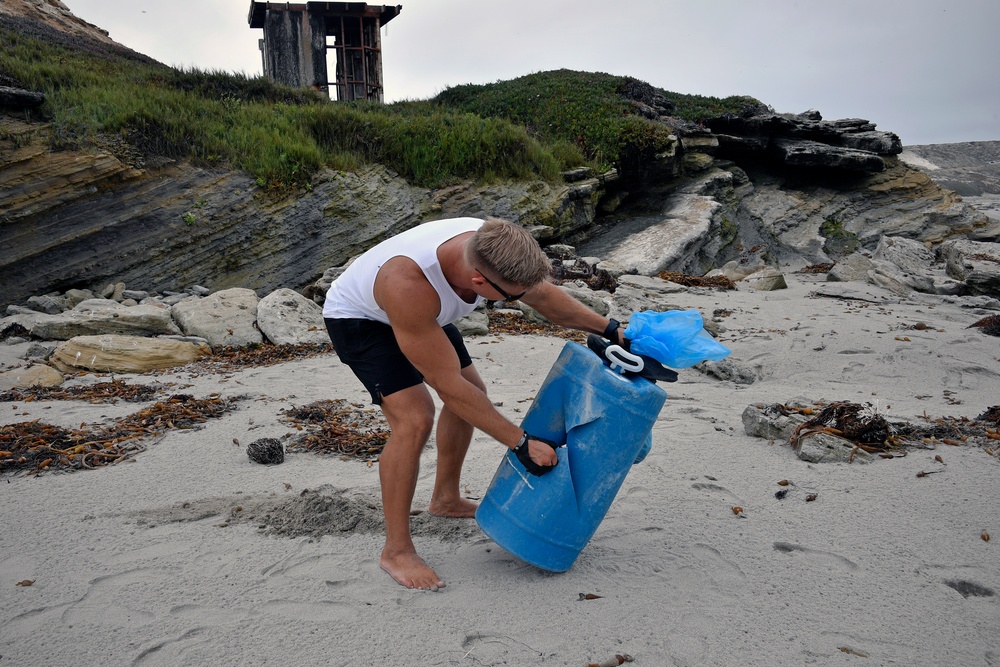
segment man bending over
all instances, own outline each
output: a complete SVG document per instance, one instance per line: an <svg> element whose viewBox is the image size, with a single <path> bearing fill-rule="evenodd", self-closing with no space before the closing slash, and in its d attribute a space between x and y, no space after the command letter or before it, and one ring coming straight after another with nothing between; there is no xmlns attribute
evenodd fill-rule
<svg viewBox="0 0 1000 667"><path fill-rule="evenodd" d="M429 510L432 514L451 517L473 517L478 506L460 495L460 472L476 427L516 453L536 475L547 471L559 462L550 445L532 438L496 410L453 322L472 312L483 300L521 300L557 325L603 335L620 344L622 334L616 321L600 316L546 280L551 265L534 238L520 225L497 219L458 218L425 223L382 242L356 259L329 288L323 312L332 343L339 357L363 383L387 419L391 433L378 462L386 535L379 565L399 583L410 588L435 589L446 584L418 555L410 535L409 516L418 476L420 455L430 436L435 421L435 407L427 385L435 390L444 404L437 422L436 438L438 463Z"/></svg>

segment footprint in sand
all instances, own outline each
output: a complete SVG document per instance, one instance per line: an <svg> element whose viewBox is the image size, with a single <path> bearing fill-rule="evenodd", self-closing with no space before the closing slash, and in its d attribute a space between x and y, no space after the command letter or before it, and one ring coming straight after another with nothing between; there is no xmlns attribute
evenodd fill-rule
<svg viewBox="0 0 1000 667"><path fill-rule="evenodd" d="M260 606L258 610L262 613L296 621L323 622L334 622L343 620L354 613L349 605L345 603L332 601L306 602L291 600L271 600Z"/></svg>
<svg viewBox="0 0 1000 667"><path fill-rule="evenodd" d="M151 568L138 568L130 571L96 578L90 581L88 590L78 601L68 606L62 614L62 621L68 625L97 625L121 627L130 627L144 625L154 621L156 615L139 607L140 588L160 586L164 581L166 574L164 570ZM136 597L136 603L131 605L127 601Z"/></svg>
<svg viewBox="0 0 1000 667"><path fill-rule="evenodd" d="M775 542L772 547L777 551L794 557L798 556L802 556L827 562L831 565L841 566L851 570L856 570L859 566L855 563L847 558L834 553L825 551L812 549L795 544L784 542Z"/></svg>
<svg viewBox="0 0 1000 667"><path fill-rule="evenodd" d="M209 640L200 638L207 628L196 627L185 631L180 635L171 639L159 640L141 651L137 657L131 662L132 667L147 667L177 665L183 662L182 655L193 646L201 644Z"/></svg>
<svg viewBox="0 0 1000 667"><path fill-rule="evenodd" d="M979 582L990 577L982 568L970 566L945 566L923 565L918 568L917 572L926 576L932 581L937 581L954 590L967 599L990 598L997 596L996 590L988 585Z"/></svg>
<svg viewBox="0 0 1000 667"><path fill-rule="evenodd" d="M695 544L692 548L692 554L704 565L703 570L717 587L719 592L731 595L736 588L742 586L747 578L745 572L737 565L725 557L715 548L705 544Z"/></svg>
<svg viewBox="0 0 1000 667"><path fill-rule="evenodd" d="M239 622L249 617L247 610L195 604L185 604L172 607L169 612L171 616L182 619L195 622L199 625L207 627Z"/></svg>
<svg viewBox="0 0 1000 667"><path fill-rule="evenodd" d="M462 658L476 664L485 664L489 665L502 664L536 664L545 657L543 653L522 642L505 635L486 631L467 634L461 644L462 648L466 652Z"/></svg>
<svg viewBox="0 0 1000 667"><path fill-rule="evenodd" d="M719 484L715 483L714 478L705 477L709 480L704 482L700 481L692 483L691 488L697 491L703 492L720 497L723 502L729 506L744 505L744 501L726 487Z"/></svg>

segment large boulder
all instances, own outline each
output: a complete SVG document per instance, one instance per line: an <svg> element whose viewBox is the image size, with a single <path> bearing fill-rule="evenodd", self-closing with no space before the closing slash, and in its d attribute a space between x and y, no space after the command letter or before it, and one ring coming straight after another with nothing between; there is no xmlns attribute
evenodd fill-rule
<svg viewBox="0 0 1000 667"><path fill-rule="evenodd" d="M671 300L671 295L689 291L687 287L655 277L636 275L621 275L618 280L618 286L615 292L609 313L613 317L621 321L628 321L634 312L647 311L662 312L672 310L678 310L682 308Z"/></svg>
<svg viewBox="0 0 1000 667"><path fill-rule="evenodd" d="M266 338L276 345L291 344L324 344L330 342L323 318L321 309L317 304L291 289L281 288L262 298L257 305L257 326Z"/></svg>
<svg viewBox="0 0 1000 667"><path fill-rule="evenodd" d="M880 156L892 156L902 152L902 144L896 133L875 131L876 125L865 119L851 118L828 121L815 109L799 114L779 114L767 109L759 109L757 113L739 116L729 115L708 120L707 124L719 138L718 154L724 157L768 152L788 166L818 167L851 172L877 172L885 168Z"/></svg>
<svg viewBox="0 0 1000 667"><path fill-rule="evenodd" d="M876 269L875 265L870 258L860 253L856 252L839 259L827 274L827 280L833 282L867 282L869 273Z"/></svg>
<svg viewBox="0 0 1000 667"><path fill-rule="evenodd" d="M991 296L1000 296L1000 244L963 240L954 240L943 243L938 250L939 255L946 261L946 273L956 280L963 281L970 293Z"/></svg>
<svg viewBox="0 0 1000 667"><path fill-rule="evenodd" d="M771 149L787 167L806 167L832 169L841 171L871 173L883 171L886 167L884 161L874 152L830 145L816 141L780 138L772 141Z"/></svg>
<svg viewBox="0 0 1000 667"><path fill-rule="evenodd" d="M17 368L0 374L0 390L4 391L15 388L25 388L42 386L51 387L60 385L64 379L63 374L51 367L43 364L36 364L23 368Z"/></svg>
<svg viewBox="0 0 1000 667"><path fill-rule="evenodd" d="M175 335L181 332L172 319L170 309L158 305L126 306L107 299L89 299L79 303L71 310L55 315L37 315L30 331L33 337L45 340L67 340L79 336L111 334L146 336Z"/></svg>
<svg viewBox="0 0 1000 667"><path fill-rule="evenodd" d="M151 338L116 335L80 336L59 344L48 361L55 367L65 372L90 371L94 372L139 373L185 365L210 352L208 346L202 343L165 338Z"/></svg>
<svg viewBox="0 0 1000 667"><path fill-rule="evenodd" d="M711 266L722 242L720 230L724 223L721 219L722 205L718 200L734 192L736 176L733 172L717 169L711 169L681 190L666 197L658 214L650 216L640 216L621 222L579 245L580 254L600 257L622 267L628 271L650 276L665 270L677 270L700 275Z"/></svg>
<svg viewBox="0 0 1000 667"><path fill-rule="evenodd" d="M206 339L213 349L220 347L240 347L263 342L263 337L256 325L257 311L259 300L254 290L242 288L233 288L213 293L205 298L188 300L175 304L171 309L174 319L186 335L199 337Z"/></svg>

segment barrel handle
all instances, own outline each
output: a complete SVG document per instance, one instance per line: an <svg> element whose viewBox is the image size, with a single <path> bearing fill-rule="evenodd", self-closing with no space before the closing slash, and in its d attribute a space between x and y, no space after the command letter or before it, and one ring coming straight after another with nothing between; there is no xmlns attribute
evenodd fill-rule
<svg viewBox="0 0 1000 667"><path fill-rule="evenodd" d="M631 353L626 350L621 346L613 344L607 347L604 353L612 369L619 373L623 373L627 372L638 373L642 371L644 367L643 359L639 356Z"/></svg>

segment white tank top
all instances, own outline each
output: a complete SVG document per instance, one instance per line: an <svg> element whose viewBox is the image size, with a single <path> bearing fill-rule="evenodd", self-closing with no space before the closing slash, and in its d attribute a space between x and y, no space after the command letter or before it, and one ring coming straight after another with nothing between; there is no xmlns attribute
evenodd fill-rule
<svg viewBox="0 0 1000 667"><path fill-rule="evenodd" d="M380 243L357 258L333 283L327 293L323 311L323 317L335 319L357 318L389 323L387 315L376 303L373 292L375 279L382 265L393 257L402 256L412 259L420 268L439 296L441 307L435 320L442 326L451 323L472 312L484 299L480 296L472 303L466 302L455 293L444 276L437 254L440 245L461 234L479 229L484 220L473 218L456 218L424 223Z"/></svg>

